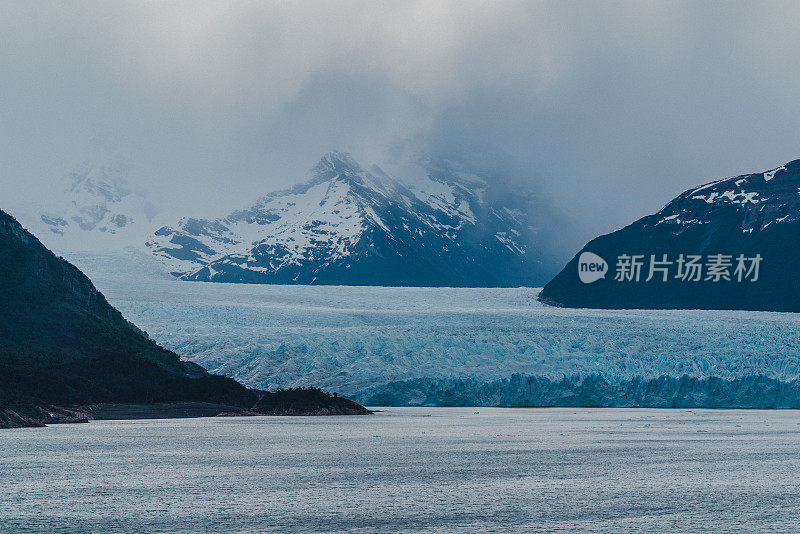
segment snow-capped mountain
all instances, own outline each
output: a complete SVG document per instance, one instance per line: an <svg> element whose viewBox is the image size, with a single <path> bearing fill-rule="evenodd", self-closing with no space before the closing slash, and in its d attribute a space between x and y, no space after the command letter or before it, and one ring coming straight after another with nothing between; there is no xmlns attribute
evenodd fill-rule
<svg viewBox="0 0 800 534"><path fill-rule="evenodd" d="M800 159L772 170L719 180L684 192L655 214L645 217L622 229L591 241L573 259L543 290L540 297L544 302L575 307L746 309L785 311L800 311Z"/></svg>
<svg viewBox="0 0 800 534"><path fill-rule="evenodd" d="M153 229L155 210L144 194L133 190L128 185L124 168L117 166L99 166L86 165L69 173L62 182L54 185L53 198L48 202L43 200L34 206L21 206L13 211L22 224L47 245L60 253L91 250L105 250L130 246L140 246L146 235Z"/></svg>
<svg viewBox="0 0 800 534"><path fill-rule="evenodd" d="M532 245L535 230L521 210L490 200L490 186L476 176L441 165L428 164L426 179L414 186L405 186L376 167L365 170L347 154L336 152L326 154L312 170L307 181L291 189L268 194L249 207L217 220L185 218L173 225L159 228L146 244L149 250L166 264L170 272L181 279L200 281L293 284L455 286L515 286L542 283L552 271L544 255Z"/></svg>

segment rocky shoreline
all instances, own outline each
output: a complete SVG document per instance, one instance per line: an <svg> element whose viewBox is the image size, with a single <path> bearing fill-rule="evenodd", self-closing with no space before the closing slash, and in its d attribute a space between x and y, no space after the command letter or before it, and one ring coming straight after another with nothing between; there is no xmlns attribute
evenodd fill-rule
<svg viewBox="0 0 800 534"><path fill-rule="evenodd" d="M231 405L207 402L166 402L147 404L121 403L102 403L94 405L77 407L37 406L29 406L22 408L0 408L0 429L8 428L43 427L52 424L85 423L94 420L122 420L254 416L319 416L342 415L370 415L371 411L351 400L328 394L316 389L295 389L275 392L258 392L262 397L250 410Z"/></svg>
<svg viewBox="0 0 800 534"><path fill-rule="evenodd" d="M50 424L81 423L87 423L93 417L88 413L81 409L70 409L53 406L35 406L32 411L30 408L16 410L9 408L0 408L0 429L5 428L44 427Z"/></svg>

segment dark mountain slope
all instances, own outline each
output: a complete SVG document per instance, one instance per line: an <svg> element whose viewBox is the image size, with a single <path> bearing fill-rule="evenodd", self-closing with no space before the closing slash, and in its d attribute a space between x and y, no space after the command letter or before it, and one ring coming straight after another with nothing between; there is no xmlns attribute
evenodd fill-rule
<svg viewBox="0 0 800 534"><path fill-rule="evenodd" d="M79 270L47 249L8 214L0 210L0 378L0 407L10 407L35 417L40 407L48 405L75 405L109 402L204 401L248 408L257 400L251 392L231 379L210 375L197 365L182 363L177 355L158 346L120 314Z"/></svg>
<svg viewBox="0 0 800 534"><path fill-rule="evenodd" d="M710 183L683 193L664 207L659 213L645 217L618 231L599 237L588 243L542 291L539 298L544 302L561 306L601 308L652 308L731 309L782 311L800 311L800 159L770 171L739 176Z"/></svg>

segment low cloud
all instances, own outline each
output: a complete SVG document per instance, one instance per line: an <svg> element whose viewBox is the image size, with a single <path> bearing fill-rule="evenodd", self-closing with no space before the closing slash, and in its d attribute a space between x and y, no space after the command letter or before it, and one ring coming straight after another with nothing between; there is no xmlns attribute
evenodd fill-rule
<svg viewBox="0 0 800 534"><path fill-rule="evenodd" d="M187 212L218 214L270 190L297 182L323 152L333 149L347 150L364 163L378 163L402 172L404 162L419 153L455 160L511 185L530 187L575 223L566 248L658 209L676 194L696 183L741 172L763 170L800 156L800 75L800 36L792 25L800 10L796 3L584 2L154 2L19 3L5 3L0 21L0 185L7 200L53 194L52 181L83 162L126 162L137 187L156 191L161 204Z"/></svg>

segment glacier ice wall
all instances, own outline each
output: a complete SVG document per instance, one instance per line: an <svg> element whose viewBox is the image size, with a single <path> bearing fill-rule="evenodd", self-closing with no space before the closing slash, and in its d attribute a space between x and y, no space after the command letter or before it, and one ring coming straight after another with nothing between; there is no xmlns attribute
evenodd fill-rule
<svg viewBox="0 0 800 534"><path fill-rule="evenodd" d="M664 376L648 379L636 377L614 381L597 374L582 377L576 376L553 380L543 377L514 374L509 378L486 381L473 378L461 379L414 379L375 386L359 393L356 398L361 403L370 406L481 406L504 407L645 407L668 408L746 408L753 409L800 408L800 380L784 381L757 375L728 379L716 377Z"/></svg>
<svg viewBox="0 0 800 534"><path fill-rule="evenodd" d="M576 310L547 307L537 302L538 289L473 289L238 285L159 280L125 272L125 276L113 277L113 264L84 258L69 258L87 270L112 303L159 343L214 372L232 376L250 386L268 389L312 385L351 396L391 382L419 379L475 379L486 381L507 378L516 373L556 380L565 377L599 375L612 382L638 377L717 377L725 379L758 376L785 381L800 379L800 314L759 312L707 311Z"/></svg>

